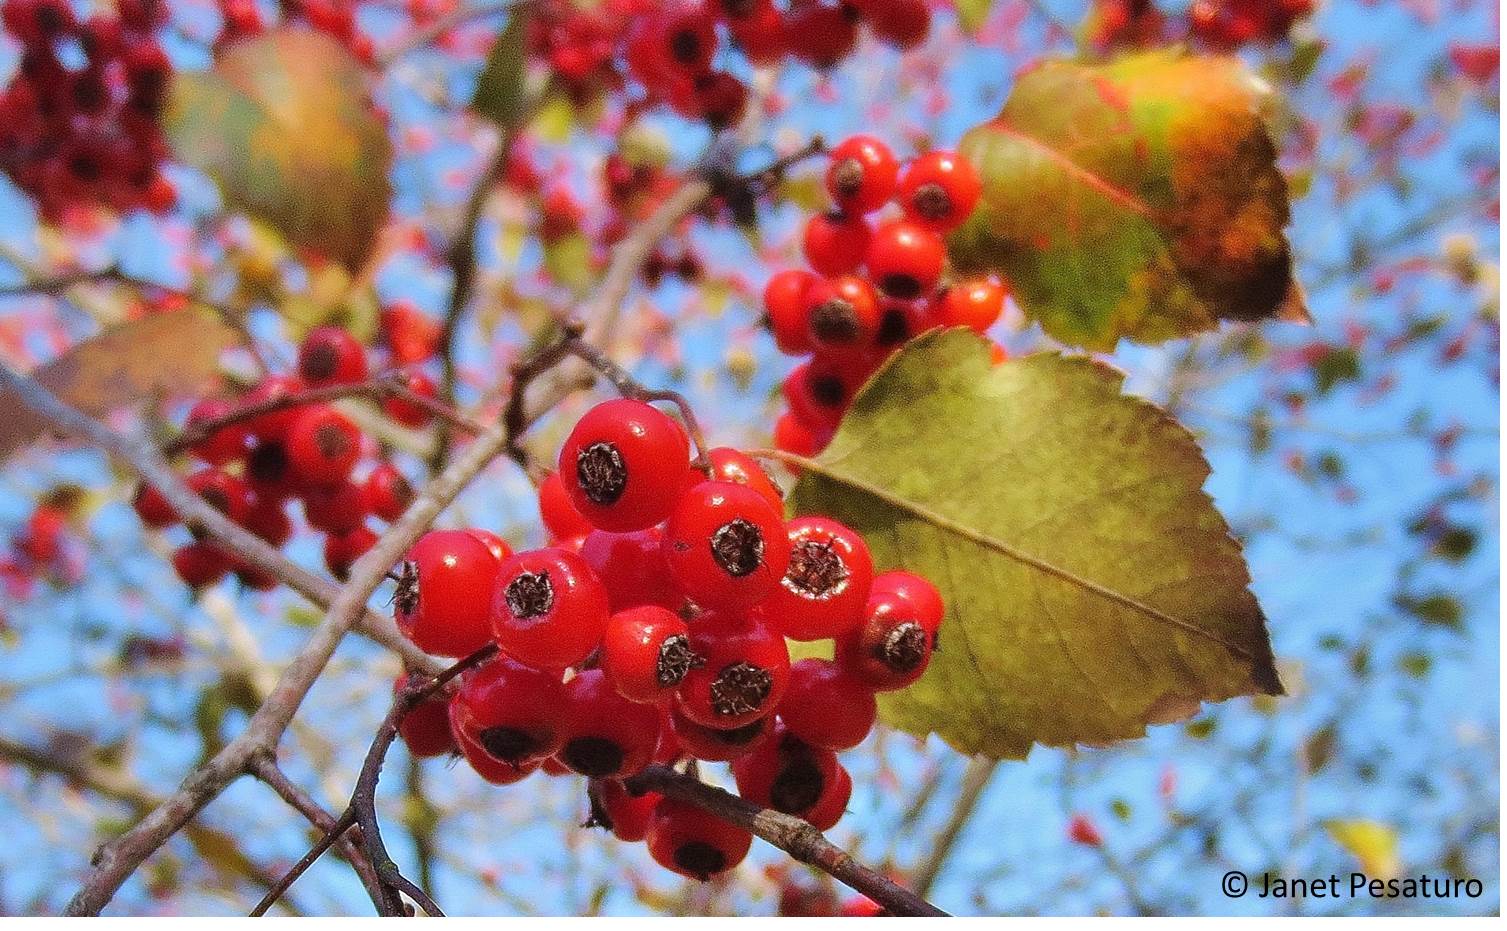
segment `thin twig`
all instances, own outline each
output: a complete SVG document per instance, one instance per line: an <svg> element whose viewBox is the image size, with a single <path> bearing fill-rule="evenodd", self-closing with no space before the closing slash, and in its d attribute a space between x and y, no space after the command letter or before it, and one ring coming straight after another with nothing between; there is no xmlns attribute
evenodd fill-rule
<svg viewBox="0 0 1507 931"><path fill-rule="evenodd" d="M960 789L948 819L933 839L930 851L922 862L912 873L911 880L917 894L923 896L928 895L961 834L976 810L978 804L998 765L998 761L982 757L970 758L964 773Z"/></svg>

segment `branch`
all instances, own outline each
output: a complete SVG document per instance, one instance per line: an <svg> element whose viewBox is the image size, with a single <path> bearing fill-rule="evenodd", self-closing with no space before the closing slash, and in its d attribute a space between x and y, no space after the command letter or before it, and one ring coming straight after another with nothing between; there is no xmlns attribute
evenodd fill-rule
<svg viewBox="0 0 1507 931"><path fill-rule="evenodd" d="M803 819L766 809L691 776L663 766L653 765L624 782L635 793L653 791L700 808L724 820L747 830L789 854L792 858L815 867L871 899L896 916L947 917L946 913L878 872L861 864Z"/></svg>

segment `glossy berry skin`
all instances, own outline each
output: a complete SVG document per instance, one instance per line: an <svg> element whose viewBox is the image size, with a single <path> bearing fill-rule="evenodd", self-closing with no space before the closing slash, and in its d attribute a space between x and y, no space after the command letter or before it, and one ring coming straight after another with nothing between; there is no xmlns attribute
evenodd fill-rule
<svg viewBox="0 0 1507 931"><path fill-rule="evenodd" d="M852 793L852 777L839 760L835 777L819 799L803 816L817 830L825 832L836 826L845 812Z"/></svg>
<svg viewBox="0 0 1507 931"><path fill-rule="evenodd" d="M133 508L143 523L148 527L161 530L174 525L180 520L171 505L161 493L151 486L144 483L138 487L132 503Z"/></svg>
<svg viewBox="0 0 1507 931"><path fill-rule="evenodd" d="M899 200L909 220L943 234L961 225L977 204L982 192L982 184L970 161L952 152L937 150L920 156L909 165L901 182Z"/></svg>
<svg viewBox="0 0 1507 931"><path fill-rule="evenodd" d="M780 352L789 355L803 355L812 351L808 321L809 315L804 293L819 280L817 276L803 269L786 269L772 275L763 291L763 303L766 321Z"/></svg>
<svg viewBox="0 0 1507 931"><path fill-rule="evenodd" d="M228 572L230 568L229 561L222 551L210 543L199 541L184 546L175 551L172 557L173 566L180 579L191 588L198 589L210 586L221 580Z"/></svg>
<svg viewBox="0 0 1507 931"><path fill-rule="evenodd" d="M495 574L491 589L490 631L500 648L515 660L540 669L560 670L583 661L599 643L610 615L607 591L581 556L560 548L548 548L515 554ZM488 584L467 593L473 601L485 606Z"/></svg>
<svg viewBox="0 0 1507 931"><path fill-rule="evenodd" d="M754 751L734 762L732 768L740 797L761 806L803 818L821 803L825 796L840 786L839 765L835 752L811 746L781 727L777 727L769 740Z"/></svg>
<svg viewBox="0 0 1507 931"><path fill-rule="evenodd" d="M727 447L714 447L707 452L715 479L745 485L762 495L777 512L783 510L783 494L773 480L754 458L738 450Z"/></svg>
<svg viewBox="0 0 1507 931"><path fill-rule="evenodd" d="M300 346L297 363L299 376L311 387L358 383L367 377L368 371L365 351L352 334L339 326L323 325L310 330Z"/></svg>
<svg viewBox="0 0 1507 931"><path fill-rule="evenodd" d="M752 843L752 834L691 805L663 797L656 806L648 826L646 840L650 854L660 865L682 875L703 881L734 868L746 858Z"/></svg>
<svg viewBox="0 0 1507 931"><path fill-rule="evenodd" d="M523 780L541 767L539 762L531 762L515 766L492 757L479 742L461 729L456 723L457 705L452 701L449 706L452 732L455 736L458 749L471 767L481 778L490 783L501 786L514 784Z"/></svg>
<svg viewBox="0 0 1507 931"><path fill-rule="evenodd" d="M362 525L368 513L366 498L361 488L347 480L335 484L316 487L308 490L303 496L305 517L310 527L331 534L345 534Z"/></svg>
<svg viewBox="0 0 1507 931"><path fill-rule="evenodd" d="M245 397L242 403L246 406L253 406L298 394L307 388L302 379L292 375L273 375L265 376ZM292 406L261 414L247 421L246 426L253 436L263 439L281 439L304 408L297 406Z"/></svg>
<svg viewBox="0 0 1507 931"><path fill-rule="evenodd" d="M873 728L877 714L877 705L873 691L847 674L834 662L816 658L807 658L792 664L790 682L779 709L780 720L789 731L811 746L837 751L850 749L859 745Z"/></svg>
<svg viewBox="0 0 1507 931"><path fill-rule="evenodd" d="M865 541L858 533L836 521L818 516L803 516L790 520L786 526L791 552L788 567L777 588L762 605L766 615L783 635L793 640L810 641L838 637L854 631L862 622L873 573L872 559Z"/></svg>
<svg viewBox="0 0 1507 931"><path fill-rule="evenodd" d="M747 608L768 596L777 585L788 564L789 544L780 514L763 495L747 486L721 481L705 481L682 493L667 521L664 542L669 570L684 594L703 607L718 609Z"/></svg>
<svg viewBox="0 0 1507 931"><path fill-rule="evenodd" d="M831 151L829 164L825 177L826 187L836 206L846 214L868 214L885 205L895 193L899 166L889 147L875 137L867 135L856 135L846 139Z"/></svg>
<svg viewBox="0 0 1507 931"><path fill-rule="evenodd" d="M208 468L191 475L186 482L188 487L211 506L237 524L245 523L254 506L256 500L249 485L242 479L216 468Z"/></svg>
<svg viewBox="0 0 1507 931"><path fill-rule="evenodd" d="M857 275L847 274L813 284L805 293L806 311L810 342L816 350L852 350L868 347L875 341L881 321L879 298L872 285L865 279Z"/></svg>
<svg viewBox="0 0 1507 931"><path fill-rule="evenodd" d="M788 685L790 670L789 654L785 639L755 611L744 618L703 615L691 622L691 648L704 662L689 672L676 694L676 708L689 720L704 727L725 730L743 727L771 714L779 704Z"/></svg>
<svg viewBox="0 0 1507 931"><path fill-rule="evenodd" d="M497 561L499 566L513 555L513 549L505 540L493 532L479 528L468 528L465 532L482 542Z"/></svg>
<svg viewBox="0 0 1507 931"><path fill-rule="evenodd" d="M655 703L669 700L699 658L691 651L688 625L678 615L661 607L650 605L617 611L609 620L601 645L600 667L617 693L628 700L643 703Z"/></svg>
<svg viewBox="0 0 1507 931"><path fill-rule="evenodd" d="M905 220L893 220L880 225L871 238L865 260L870 277L881 291L892 297L909 300L922 296L936 286L941 276L945 255L945 246L939 234L927 228Z"/></svg>
<svg viewBox="0 0 1507 931"><path fill-rule="evenodd" d="M394 395L383 399L383 411L393 420L408 427L417 428L425 426L434 418L429 408L406 398ZM417 371L408 371L401 374L401 384L414 394L432 400L438 396L435 384L427 375Z"/></svg>
<svg viewBox="0 0 1507 931"><path fill-rule="evenodd" d="M933 312L937 324L944 326L966 326L981 334L986 332L999 318L1003 310L1006 293L1002 286L987 279L974 279L951 286L933 301Z"/></svg>
<svg viewBox="0 0 1507 931"><path fill-rule="evenodd" d="M906 600L916 608L915 618L934 639L937 635L946 611L940 591L927 579L917 574L903 570L889 570L873 577L872 591L892 593Z"/></svg>
<svg viewBox="0 0 1507 931"><path fill-rule="evenodd" d="M575 772L595 778L620 777L635 774L649 764L659 741L661 714L656 706L629 701L617 693L601 668L581 671L566 684L564 711L567 735L565 744L559 753L559 759Z"/></svg>
<svg viewBox="0 0 1507 931"><path fill-rule="evenodd" d="M890 691L906 687L920 678L928 666L934 647L934 634L926 630L921 621L921 613L909 599L890 591L872 590L866 609L864 623L857 631L835 641L835 661L848 674L874 691Z"/></svg>
<svg viewBox="0 0 1507 931"><path fill-rule="evenodd" d="M441 656L463 657L486 645L490 637L488 593L492 591L500 567L485 544L464 530L432 530L416 541L405 556L394 601L397 624L404 634L424 651Z"/></svg>
<svg viewBox="0 0 1507 931"><path fill-rule="evenodd" d="M536 764L559 751L566 739L565 691L557 674L536 670L500 656L463 675L460 686L451 703L450 721L458 736L464 736L480 747L493 759L518 767Z"/></svg>
<svg viewBox="0 0 1507 931"><path fill-rule="evenodd" d="M450 728L448 709L449 701L442 692L431 696L418 703L404 717L398 727L398 732L411 754L421 758L442 756L457 750L457 744ZM401 690L408 680L408 675L402 674L397 677L394 687L395 694Z"/></svg>
<svg viewBox="0 0 1507 931"><path fill-rule="evenodd" d="M831 277L855 272L863 265L874 233L864 217L832 212L812 216L807 222L803 236L803 254L813 270L821 275Z"/></svg>
<svg viewBox="0 0 1507 931"><path fill-rule="evenodd" d="M209 465L221 466L245 456L250 433L243 422L219 428L191 447L190 452L197 458ZM192 428L202 423L217 420L234 412L236 405L228 401L216 399L203 399L194 404L187 417L186 428Z"/></svg>
<svg viewBox="0 0 1507 931"><path fill-rule="evenodd" d="M336 579L343 582L348 580L351 567L359 558L375 546L378 538L374 532L364 526L360 526L345 534L327 536L324 545L324 556L327 568Z"/></svg>
<svg viewBox="0 0 1507 931"><path fill-rule="evenodd" d="M558 471L573 507L595 528L615 532L641 531L664 520L673 504L673 493L689 460L689 438L677 422L651 405L631 399L617 399L601 403L586 413L576 425L561 450Z"/></svg>
<svg viewBox="0 0 1507 931"><path fill-rule="evenodd" d="M585 535L595 529L575 508L558 472L551 472L539 486L539 505L542 521L552 540L564 540Z"/></svg>
<svg viewBox="0 0 1507 931"><path fill-rule="evenodd" d="M628 792L621 780L607 779L592 783L592 817L599 825L608 829L618 839L628 843L644 841L653 811L662 796L658 793L649 792L636 796Z"/></svg>
<svg viewBox="0 0 1507 931"><path fill-rule="evenodd" d="M585 536L579 551L607 592L610 610L615 612L644 605L652 605L671 610L677 609L685 600L671 578L662 543L663 533L658 527L622 535L594 530Z"/></svg>
<svg viewBox="0 0 1507 931"><path fill-rule="evenodd" d="M344 415L330 407L319 406L306 409L288 428L285 444L289 463L298 479L304 484L314 486L338 483L348 478L361 453L361 434L357 427Z"/></svg>
<svg viewBox="0 0 1507 931"><path fill-rule="evenodd" d="M726 729L709 728L688 719L677 709L671 709L669 720L674 738L680 750L701 761L728 762L746 755L766 741L772 731L774 716L767 716L740 728Z"/></svg>
<svg viewBox="0 0 1507 931"><path fill-rule="evenodd" d="M414 498L414 489L402 472L389 463L380 463L367 477L361 486L367 509L381 520L392 522L400 517Z"/></svg>

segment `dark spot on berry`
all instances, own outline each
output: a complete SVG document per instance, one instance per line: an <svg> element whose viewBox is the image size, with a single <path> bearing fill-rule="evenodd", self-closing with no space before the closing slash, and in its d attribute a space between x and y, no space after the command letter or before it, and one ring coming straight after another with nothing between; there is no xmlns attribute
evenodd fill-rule
<svg viewBox="0 0 1507 931"><path fill-rule="evenodd" d="M920 284L913 276L897 273L884 276L878 283L881 290L887 295L904 300L910 300L920 296L922 289Z"/></svg>
<svg viewBox="0 0 1507 931"><path fill-rule="evenodd" d="M858 321L855 309L849 301L834 297L819 304L812 310L810 325L812 333L819 341L830 343L849 343L857 340L860 334Z"/></svg>
<svg viewBox="0 0 1507 931"><path fill-rule="evenodd" d="M713 558L717 565L734 578L745 577L759 568L763 560L765 545L762 533L756 525L740 517L721 526L711 535L710 546Z"/></svg>
<svg viewBox="0 0 1507 931"><path fill-rule="evenodd" d="M691 670L704 664L704 658L691 649L689 639L683 635L675 635L665 639L660 647L656 662L656 681L661 687L671 688L679 684Z"/></svg>
<svg viewBox="0 0 1507 931"><path fill-rule="evenodd" d="M769 697L773 683L771 674L766 670L746 662L741 662L725 667L711 684L710 695L712 710L717 715L730 717L759 711Z"/></svg>
<svg viewBox="0 0 1507 931"><path fill-rule="evenodd" d="M824 375L820 376L807 376L807 386L814 401L824 407L840 407L847 401L847 390L841 379L833 375Z"/></svg>
<svg viewBox="0 0 1507 931"><path fill-rule="evenodd" d="M628 470L620 452L613 443L599 442L584 447L578 452L576 467L578 482L587 499L596 504L606 506L613 504L620 499L626 487Z"/></svg>
<svg viewBox="0 0 1507 931"><path fill-rule="evenodd" d="M876 335L876 342L881 346L888 347L898 345L909 339L911 335L909 317L901 308L891 308L883 312Z"/></svg>
<svg viewBox="0 0 1507 931"><path fill-rule="evenodd" d="M928 637L924 629L916 622L908 621L897 625L889 630L874 650L874 656L894 672L900 674L912 672L921 666L927 658Z"/></svg>
<svg viewBox="0 0 1507 931"><path fill-rule="evenodd" d="M488 754L517 768L526 759L536 754L539 747L539 741L531 735L516 728L500 727L493 727L482 730L476 738Z"/></svg>
<svg viewBox="0 0 1507 931"><path fill-rule="evenodd" d="M567 743L561 752L561 759L574 771L590 777L603 777L615 774L621 769L624 759L622 748L616 743L605 738L588 736L575 738Z"/></svg>
<svg viewBox="0 0 1507 931"><path fill-rule="evenodd" d="M842 593L846 588L850 573L840 553L830 540L819 540L803 539L793 547L790 562L782 582L786 588L795 594L818 600L830 598Z"/></svg>
<svg viewBox="0 0 1507 931"><path fill-rule="evenodd" d="M314 344L302 355L300 369L303 375L312 380L320 381L328 379L335 375L338 362L338 352L332 344L326 341L319 341Z"/></svg>
<svg viewBox="0 0 1507 931"><path fill-rule="evenodd" d="M918 215L931 220L944 220L952 214L953 206L950 196L942 185L932 182L920 186L912 195L911 205Z"/></svg>
<svg viewBox="0 0 1507 931"><path fill-rule="evenodd" d="M702 45L700 37L694 29L681 29L670 35L669 46L673 57L681 64L691 64L700 60L702 49Z"/></svg>
<svg viewBox="0 0 1507 931"><path fill-rule="evenodd" d="M404 561L400 568L396 589L393 598L393 602L400 615L409 615L416 611L418 607L419 598L418 575L416 562Z"/></svg>
<svg viewBox="0 0 1507 931"><path fill-rule="evenodd" d="M72 156L67 162L69 170L78 180L85 182L95 182L103 175L103 169L98 159L90 153L79 153Z"/></svg>
<svg viewBox="0 0 1507 931"><path fill-rule="evenodd" d="M789 814L796 814L809 810L821 797L824 787L824 776L803 746L793 753L774 780L770 790L771 804L774 809Z"/></svg>
<svg viewBox="0 0 1507 931"><path fill-rule="evenodd" d="M314 444L323 458L328 461L335 461L341 459L351 452L352 440L348 432L335 423L322 423L315 429L313 437Z"/></svg>
<svg viewBox="0 0 1507 931"><path fill-rule="evenodd" d="M247 474L254 480L260 483L275 484L281 481L287 473L289 462L284 445L276 442L260 442L249 453L246 463Z"/></svg>
<svg viewBox="0 0 1507 931"><path fill-rule="evenodd" d="M528 619L543 616L552 609L555 596L551 579L546 571L539 572L523 572L508 583L504 594L509 610L517 619Z"/></svg>
<svg viewBox="0 0 1507 931"><path fill-rule="evenodd" d="M726 867L726 858L723 852L713 845L702 841L690 841L680 846L674 853L674 863L687 873L705 881L715 874L722 872Z"/></svg>
<svg viewBox="0 0 1507 931"><path fill-rule="evenodd" d="M769 718L762 718L752 723L738 728L726 729L706 729L710 736L718 742L728 746L740 747L749 745L765 733L769 722Z"/></svg>
<svg viewBox="0 0 1507 931"><path fill-rule="evenodd" d="M837 196L841 198L847 198L856 194L861 188L864 177L863 165L857 158L849 157L838 163L834 166L832 176Z"/></svg>
<svg viewBox="0 0 1507 931"><path fill-rule="evenodd" d="M756 10L757 0L721 0L721 7L726 16L733 19L740 19L748 16Z"/></svg>

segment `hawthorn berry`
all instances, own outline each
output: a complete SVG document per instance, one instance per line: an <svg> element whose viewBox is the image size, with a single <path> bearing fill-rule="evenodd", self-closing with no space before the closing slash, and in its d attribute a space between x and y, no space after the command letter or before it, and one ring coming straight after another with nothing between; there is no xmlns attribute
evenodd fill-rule
<svg viewBox="0 0 1507 931"><path fill-rule="evenodd" d="M159 490L143 482L137 489L132 502L132 507L145 525L154 529L165 529L176 524L179 518L171 505Z"/></svg>
<svg viewBox="0 0 1507 931"><path fill-rule="evenodd" d="M945 151L932 151L910 162L900 183L899 200L908 218L915 223L938 232L947 232L962 224L978 202L982 192L982 183L970 162L956 153Z"/></svg>
<svg viewBox="0 0 1507 931"><path fill-rule="evenodd" d="M336 535L347 533L362 525L368 513L366 498L361 488L347 480L336 483L310 488L303 495L304 512L306 521L312 528Z"/></svg>
<svg viewBox="0 0 1507 931"><path fill-rule="evenodd" d="M326 566L336 579L343 582L348 580L350 569L357 560L375 546L378 539L376 534L365 526L359 526L347 533L327 536L323 549Z"/></svg>
<svg viewBox="0 0 1507 931"><path fill-rule="evenodd" d="M676 707L689 721L714 729L727 730L748 725L770 714L778 705L787 687L790 670L789 654L785 639L755 611L744 617L705 615L690 622L691 648L703 661L687 674L676 694Z"/></svg>
<svg viewBox="0 0 1507 931"><path fill-rule="evenodd" d="M856 135L845 140L831 151L829 164L825 177L826 188L839 210L849 214L866 214L879 209L894 195L899 171L898 163L888 147L881 141L870 135Z"/></svg>
<svg viewBox="0 0 1507 931"><path fill-rule="evenodd" d="M813 270L822 275L831 277L855 272L862 266L869 251L873 230L863 217L836 212L813 215L807 222L803 236L803 254Z"/></svg>
<svg viewBox="0 0 1507 931"><path fill-rule="evenodd" d="M294 532L294 527L281 501L264 501L257 497L255 504L242 524L248 530L273 547L282 547L290 540Z"/></svg>
<svg viewBox="0 0 1507 931"><path fill-rule="evenodd" d="M662 796L658 793L646 792L640 795L634 795L628 791L621 780L613 779L592 781L590 796L592 804L592 823L607 829L620 840L627 842L644 841L653 811Z"/></svg>
<svg viewBox="0 0 1507 931"><path fill-rule="evenodd" d="M173 553L172 562L175 570L182 581L192 589L200 589L217 583L229 572L230 566L229 560L223 552L213 544L205 541L196 541L179 548Z"/></svg>
<svg viewBox="0 0 1507 931"><path fill-rule="evenodd" d="M536 764L558 752L566 744L567 724L564 708L566 694L557 674L533 669L503 656L499 656L462 675L460 686L451 702L450 721L458 736L469 738L492 758L515 767Z"/></svg>
<svg viewBox="0 0 1507 931"><path fill-rule="evenodd" d="M688 674L702 659L691 650L688 625L676 614L654 604L618 611L609 619L601 644L601 668L613 688L624 698L637 702L651 703L669 699Z"/></svg>
<svg viewBox="0 0 1507 931"><path fill-rule="evenodd" d="M832 428L809 423L802 420L788 410L777 419L773 432L773 440L777 449L789 453L805 457L814 456L824 448L831 439ZM797 471L795 467L787 466L793 472Z"/></svg>
<svg viewBox="0 0 1507 931"><path fill-rule="evenodd" d="M581 543L579 553L605 588L611 610L615 612L644 605L653 605L674 611L684 600L671 578L662 543L663 533L657 526L646 530L620 534L597 531L587 533Z"/></svg>
<svg viewBox="0 0 1507 931"><path fill-rule="evenodd" d="M907 220L893 220L882 224L875 230L868 245L865 260L869 274L879 289L889 296L905 300L915 299L934 288L940 278L945 256L945 247L939 233Z"/></svg>
<svg viewBox="0 0 1507 931"><path fill-rule="evenodd" d="M448 700L440 693L426 698L411 708L398 725L398 733L412 755L422 758L442 756L457 750L457 745L449 725ZM394 683L394 694L400 692L409 680L408 674L400 674Z"/></svg>
<svg viewBox="0 0 1507 931"><path fill-rule="evenodd" d="M383 411L393 420L408 427L417 428L427 425L433 418L433 414L427 407L412 400L395 395L390 395L383 400ZM433 381L426 375L421 372L409 370L398 375L401 384L414 394L431 400L437 398L437 390Z"/></svg>
<svg viewBox="0 0 1507 931"><path fill-rule="evenodd" d="M293 375L272 374L263 377L244 398L244 404L249 407L276 402L295 396L305 390L306 386L301 379ZM267 440L281 440L302 411L302 406L293 405L262 413L246 422L246 427L253 436Z"/></svg>
<svg viewBox="0 0 1507 931"><path fill-rule="evenodd" d="M856 275L848 274L824 281L820 280L807 289L804 296L810 342L818 350L849 350L867 347L875 341L881 321L879 299L872 285L865 279Z"/></svg>
<svg viewBox="0 0 1507 931"><path fill-rule="evenodd" d="M249 432L243 422L228 425L215 430L191 446L190 451L194 456L209 465L222 466L246 456ZM234 412L235 406L232 402L216 399L203 399L194 404L187 417L185 427L190 430L201 424L219 420Z"/></svg>
<svg viewBox="0 0 1507 931"><path fill-rule="evenodd" d="M404 513L414 497L414 490L405 476L392 463L379 463L364 481L362 487L367 509L381 520L390 522L395 521Z"/></svg>
<svg viewBox="0 0 1507 931"><path fill-rule="evenodd" d="M951 286L933 300L933 312L938 324L945 326L966 326L980 333L984 333L997 321L1003 310L1006 293L1002 286L988 279L974 279Z"/></svg>
<svg viewBox="0 0 1507 931"><path fill-rule="evenodd" d="M616 692L602 669L588 669L579 673L565 684L564 716L566 721L567 739L557 755L574 772L597 778L628 776L642 770L651 760L659 741L661 713L655 706L628 700Z"/></svg>
<svg viewBox="0 0 1507 931"><path fill-rule="evenodd" d="M929 32L930 14L925 0L848 0L854 7L860 10L876 37L897 49L908 50L917 47L925 41Z"/></svg>
<svg viewBox="0 0 1507 931"><path fill-rule="evenodd" d="M793 9L789 14L788 39L790 52L819 69L827 69L838 63L852 51L857 41L857 15L843 4L828 5L812 3L799 9Z"/></svg>
<svg viewBox="0 0 1507 931"><path fill-rule="evenodd" d="M723 0L722 6L730 35L736 45L753 65L777 64L789 49L786 19L771 0Z"/></svg>
<svg viewBox="0 0 1507 931"><path fill-rule="evenodd" d="M428 653L452 657L464 657L484 646L490 638L488 594L498 576L499 566L486 544L464 530L431 530L414 543L402 564L394 600L396 621L403 634Z"/></svg>
<svg viewBox="0 0 1507 931"><path fill-rule="evenodd" d="M288 428L285 444L289 466L301 482L312 486L327 485L343 481L349 476L361 453L361 435L359 429L344 415L329 406L314 406L301 413Z"/></svg>
<svg viewBox="0 0 1507 931"><path fill-rule="evenodd" d="M721 609L747 608L766 597L776 588L788 564L789 544L780 514L762 494L747 486L725 481L705 481L682 493L667 521L663 545L671 573L683 593L702 607Z"/></svg>
<svg viewBox="0 0 1507 931"><path fill-rule="evenodd" d="M609 617L608 593L584 559L575 553L557 547L518 553L493 572L493 582L481 582L482 587L470 589L467 597L485 607L486 599L477 595L491 585L490 630L499 647L515 660L542 669L560 670L584 660L599 644Z"/></svg>
<svg viewBox="0 0 1507 931"><path fill-rule="evenodd" d="M648 825L646 839L649 851L654 860L664 867L682 875L703 881L734 868L746 858L752 843L752 836L749 832L694 806L669 798L661 798L656 805Z"/></svg>
<svg viewBox="0 0 1507 931"><path fill-rule="evenodd" d="M876 589L872 591L865 609L864 624L856 631L836 640L835 660L845 672L875 691L890 691L906 687L920 678L928 666L934 647L933 634L927 630L920 618L921 613L909 599L890 591Z"/></svg>
<svg viewBox="0 0 1507 931"><path fill-rule="evenodd" d="M811 746L778 724L769 740L750 753L732 762L733 774L741 797L758 805L803 818L840 786L838 759L833 751Z"/></svg>
<svg viewBox="0 0 1507 931"><path fill-rule="evenodd" d="M551 472L539 485L539 507L542 521L552 540L563 540L583 536L595 529L575 508L558 472Z"/></svg>
<svg viewBox="0 0 1507 931"><path fill-rule="evenodd" d="M803 816L817 830L825 832L836 826L845 812L851 797L852 787L852 777L839 761L835 777L819 799Z"/></svg>
<svg viewBox="0 0 1507 931"><path fill-rule="evenodd" d="M497 562L499 566L513 555L512 547L502 538L493 532L480 528L468 528L465 532L469 534L484 544Z"/></svg>
<svg viewBox="0 0 1507 931"><path fill-rule="evenodd" d="M770 476L754 458L738 450L727 447L716 447L709 450L707 454L711 466L713 479L747 486L762 495L778 513L784 507L783 494Z"/></svg>
<svg viewBox="0 0 1507 931"><path fill-rule="evenodd" d="M331 325L322 325L311 330L304 339L299 349L297 366L299 376L311 387L358 383L367 377L367 362L364 349L351 333L343 328Z"/></svg>
<svg viewBox="0 0 1507 931"><path fill-rule="evenodd" d="M668 717L678 749L699 760L725 762L735 760L751 752L766 740L771 731L774 716L767 716L740 727L725 729L708 727L690 720L678 709L672 709Z"/></svg>
<svg viewBox="0 0 1507 931"><path fill-rule="evenodd" d="M212 507L237 524L243 523L251 513L256 500L249 485L242 479L217 468L206 468L190 476L186 482L187 486Z"/></svg>
<svg viewBox="0 0 1507 931"><path fill-rule="evenodd" d="M800 355L813 351L808 323L809 315L804 293L819 279L809 272L801 269L785 269L771 276L764 289L763 300L766 321L780 351L789 355Z"/></svg>
<svg viewBox="0 0 1507 931"><path fill-rule="evenodd" d="M558 466L565 490L578 513L597 529L618 532L643 530L664 520L674 503L673 494L689 460L689 443L685 431L669 416L646 403L630 399L616 399L596 405L579 420L561 450Z"/></svg>
<svg viewBox="0 0 1507 931"><path fill-rule="evenodd" d="M873 572L872 560L866 543L858 533L836 521L818 516L803 516L789 521L786 526L791 553L786 571L778 587L763 604L766 614L784 636L795 640L808 641L838 637L853 631L862 623Z"/></svg>
<svg viewBox="0 0 1507 931"><path fill-rule="evenodd" d="M779 718L788 730L810 745L836 751L851 749L861 743L874 726L877 714L877 704L872 690L848 674L834 662L817 658L806 658L792 665L789 685L779 708Z"/></svg>
<svg viewBox="0 0 1507 931"><path fill-rule="evenodd" d="M875 576L871 588L872 592L885 592L894 594L908 601L915 607L917 620L935 640L945 613L944 602L938 589L927 579L915 573L903 570L889 570Z"/></svg>
<svg viewBox="0 0 1507 931"><path fill-rule="evenodd" d="M456 723L457 705L453 700L449 706L452 732L455 736L458 749L472 769L484 780L495 785L504 786L518 783L540 768L541 762L528 762L516 766L492 757L479 742L460 728Z"/></svg>

